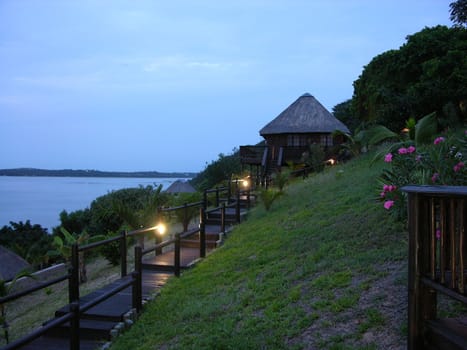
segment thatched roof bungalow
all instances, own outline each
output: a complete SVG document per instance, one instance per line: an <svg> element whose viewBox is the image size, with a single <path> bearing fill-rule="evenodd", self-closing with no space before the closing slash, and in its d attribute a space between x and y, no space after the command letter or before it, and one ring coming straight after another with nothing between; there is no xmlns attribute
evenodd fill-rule
<svg viewBox="0 0 467 350"><path fill-rule="evenodd" d="M300 146L318 142L324 146L332 145L332 139L328 136L338 130L349 134L349 129L339 120L332 115L317 99L308 93L306 93L301 96L274 119L260 130L260 135L266 139L267 144L275 143L274 140L285 137L283 141L279 145L286 146Z"/></svg>
<svg viewBox="0 0 467 350"><path fill-rule="evenodd" d="M315 144L321 145L328 153L334 145L342 143L342 138L332 136L336 130L346 133L350 133L348 127L335 117L314 97L310 93L306 93L301 96L282 112L274 119L263 127L259 133L265 140L265 147L240 146L240 153L243 164L258 165L268 169L263 169L263 173L291 162L295 163L299 162L304 152L308 151L310 145Z"/></svg>

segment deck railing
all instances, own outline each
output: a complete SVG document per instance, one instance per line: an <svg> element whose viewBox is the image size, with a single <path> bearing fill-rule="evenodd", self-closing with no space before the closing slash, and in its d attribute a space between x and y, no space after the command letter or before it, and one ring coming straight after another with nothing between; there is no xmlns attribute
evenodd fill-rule
<svg viewBox="0 0 467 350"><path fill-rule="evenodd" d="M153 252L160 255L164 247L174 244L174 272L175 276L180 276L180 258L181 240L195 234L199 233L200 245L200 257L206 257L206 241L205 228L207 215L219 210L221 214L221 232L224 232L226 223L226 207L236 207L236 220L240 223L240 195L246 195L249 203L250 197L250 190L242 191L238 189L238 180L236 184L236 198L232 199L230 186L206 190L202 201L171 208L161 208L160 212L171 212L182 209L185 213L185 223L188 217L188 210L193 207L200 207L200 222L199 227L190 230L184 225L184 231L175 234L172 239L162 241L159 234L155 234L156 242L154 247L144 250L138 244L135 248L134 255L135 259L133 272L128 276L128 263L127 258L128 238L146 235L157 231L158 226L129 231L122 231L120 235L85 245L74 244L71 248L70 267L67 274L46 282L40 283L21 291L0 298L0 306L13 301L39 290L47 288L55 284L68 280L68 311L61 316L50 320L46 324L23 337L12 342L1 348L1 350L18 349L47 333L51 329L70 321L70 349L75 350L80 349L79 328L81 315L90 308L106 300L129 286L132 286L132 307L139 312L142 308L142 261L143 255ZM115 242L119 242L121 277L122 283L84 304L80 304L79 266L82 253ZM208 195L214 193L216 206L212 207L208 199ZM227 194L226 198L222 196L223 192Z"/></svg>
<svg viewBox="0 0 467 350"><path fill-rule="evenodd" d="M467 240L465 229L467 218L467 186L406 186L401 189L408 194L409 238L408 310L408 349L445 348L452 348L457 341L467 343L467 334L466 323L462 331L461 322L456 324L454 333L443 331L445 322L439 322L438 313L438 293L442 293L448 297L467 304L466 276ZM463 332L464 338L458 334L453 336L457 332ZM440 336L445 340L440 340Z"/></svg>

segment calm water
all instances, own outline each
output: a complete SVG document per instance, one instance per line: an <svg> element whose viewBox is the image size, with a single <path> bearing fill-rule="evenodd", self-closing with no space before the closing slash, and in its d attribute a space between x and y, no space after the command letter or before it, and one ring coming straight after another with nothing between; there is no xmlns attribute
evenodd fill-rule
<svg viewBox="0 0 467 350"><path fill-rule="evenodd" d="M111 191L126 188L151 185L163 185L164 190L177 178L112 178L48 177L20 177L0 176L0 227L8 225L10 221L16 222L30 220L32 224L39 224L50 232L52 227L59 225L59 213L63 210L70 212L88 207L94 199Z"/></svg>

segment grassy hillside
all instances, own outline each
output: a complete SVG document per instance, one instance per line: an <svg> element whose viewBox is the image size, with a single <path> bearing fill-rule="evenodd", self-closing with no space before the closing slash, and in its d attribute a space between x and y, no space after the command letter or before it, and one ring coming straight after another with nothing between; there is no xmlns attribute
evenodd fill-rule
<svg viewBox="0 0 467 350"><path fill-rule="evenodd" d="M383 164L370 166L370 157L363 157L304 180L298 180L286 188L286 194L275 202L269 212L259 205L251 212L249 219L234 229L223 247L215 251L193 269L184 273L180 279L173 278L162 290L161 295L148 305L138 322L113 345L112 349L386 349L405 349L406 323L407 233L404 227L393 220L377 201L377 178Z"/></svg>

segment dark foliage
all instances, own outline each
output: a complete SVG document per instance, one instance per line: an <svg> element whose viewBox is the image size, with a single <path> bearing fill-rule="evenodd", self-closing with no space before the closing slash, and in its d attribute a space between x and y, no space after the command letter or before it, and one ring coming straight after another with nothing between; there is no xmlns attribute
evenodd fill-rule
<svg viewBox="0 0 467 350"><path fill-rule="evenodd" d="M454 2L453 2L449 5L450 7L450 17L451 21L457 25L462 26L462 25L466 26L467 24L467 0L458 0Z"/></svg>
<svg viewBox="0 0 467 350"><path fill-rule="evenodd" d="M206 168L195 177L191 180L191 184L200 191L213 187L225 180L230 178L233 174L237 174L241 172L241 165L240 161L239 152L236 148L230 155L219 154L219 158L211 163L206 165Z"/></svg>
<svg viewBox="0 0 467 350"><path fill-rule="evenodd" d="M351 133L354 134L357 128L360 126L361 122L357 117L352 107L352 100L350 99L340 103L333 107L333 115L347 126Z"/></svg>
<svg viewBox="0 0 467 350"><path fill-rule="evenodd" d="M467 94L465 87L467 83L467 29L460 27L449 28L444 26L437 26L432 28L426 28L419 32L407 37L407 41L400 49L388 51L377 56L366 66L358 79L354 83L354 93L352 101L354 111L361 121L380 124L397 131L403 128L407 119L413 117L417 120L430 113L436 111L439 118L448 121L452 125L466 117L462 106L466 104Z"/></svg>
<svg viewBox="0 0 467 350"><path fill-rule="evenodd" d="M0 230L0 245L4 246L17 254L23 258L36 268L40 268L47 264L47 251L51 249L52 244L52 240L46 229L37 224L32 225L28 219L24 224L21 220L19 223L11 222L9 226L5 225Z"/></svg>

